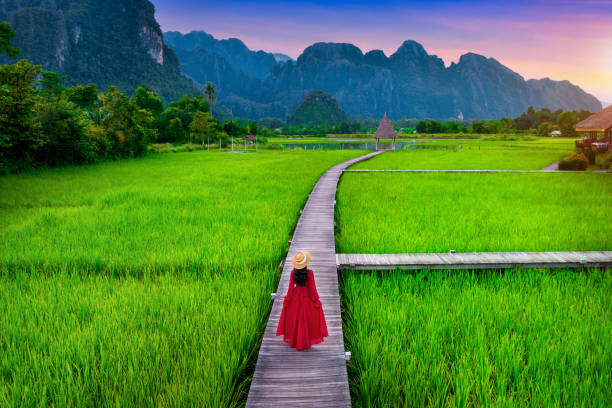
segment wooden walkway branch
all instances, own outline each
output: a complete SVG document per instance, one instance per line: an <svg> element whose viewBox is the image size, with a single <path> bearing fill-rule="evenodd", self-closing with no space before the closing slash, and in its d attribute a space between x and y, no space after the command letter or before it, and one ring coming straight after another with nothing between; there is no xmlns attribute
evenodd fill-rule
<svg viewBox="0 0 612 408"><path fill-rule="evenodd" d="M350 400L340 307L334 235L334 212L337 183L343 171L354 163L368 159L380 153L376 152L359 157L332 167L317 182L303 210L292 239L263 339L247 401L246 407L290 407L323 406L346 407L350 406ZM314 272L315 280L326 318L329 335L322 344L314 345L310 350L297 351L282 341L282 337L275 336L285 294L286 294L292 266L291 257L300 250L308 250L313 257L309 266Z"/></svg>
<svg viewBox="0 0 612 408"><path fill-rule="evenodd" d="M442 169L349 169L345 172L397 172L420 173L584 173L584 172L565 170L552 170L548 169L536 170L476 170ZM596 170L591 173L609 173L609 170Z"/></svg>
<svg viewBox="0 0 612 408"><path fill-rule="evenodd" d="M425 253L403 254L336 254L338 269L369 270L387 270L402 269L406 270L425 269L502 269L519 267L524 268L602 267L612 267L612 251L588 251L584 252L491 252L469 253Z"/></svg>

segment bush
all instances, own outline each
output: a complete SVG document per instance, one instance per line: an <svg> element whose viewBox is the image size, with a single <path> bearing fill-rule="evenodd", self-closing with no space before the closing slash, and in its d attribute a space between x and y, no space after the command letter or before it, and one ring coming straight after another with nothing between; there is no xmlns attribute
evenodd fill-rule
<svg viewBox="0 0 612 408"><path fill-rule="evenodd" d="M577 147L575 150L576 153L582 153L587 159L590 165L591 164L595 164L596 154L592 149L588 148L581 148Z"/></svg>
<svg viewBox="0 0 612 408"><path fill-rule="evenodd" d="M582 171L586 170L589 165L589 162L586 156L582 153L578 153L574 152L569 156L560 161L558 166L559 170L571 170Z"/></svg>
<svg viewBox="0 0 612 408"><path fill-rule="evenodd" d="M612 167L612 153L608 152L609 153L604 153L596 156L595 159L595 164L601 169L611 169Z"/></svg>
<svg viewBox="0 0 612 408"><path fill-rule="evenodd" d="M170 143L162 143L160 144L153 144L149 146L149 151L157 153L171 153L188 152L206 149L202 145L190 143L181 145L174 145Z"/></svg>

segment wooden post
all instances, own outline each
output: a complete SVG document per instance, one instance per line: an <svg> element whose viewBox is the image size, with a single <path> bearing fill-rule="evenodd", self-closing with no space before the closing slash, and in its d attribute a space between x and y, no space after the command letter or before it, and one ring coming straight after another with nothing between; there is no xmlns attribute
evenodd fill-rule
<svg viewBox="0 0 612 408"><path fill-rule="evenodd" d="M232 134L232 153L234 150L234 138Z"/></svg>

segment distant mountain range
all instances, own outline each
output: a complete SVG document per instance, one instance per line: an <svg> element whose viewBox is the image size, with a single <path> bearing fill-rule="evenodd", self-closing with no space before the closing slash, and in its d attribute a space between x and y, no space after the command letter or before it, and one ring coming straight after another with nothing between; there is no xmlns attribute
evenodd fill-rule
<svg viewBox="0 0 612 408"><path fill-rule="evenodd" d="M172 32L165 34L165 41L178 55L184 73L199 83L210 81L217 84L219 91L219 102L230 108L234 115L256 118L270 116L283 118L292 112L310 90L320 90L330 93L350 117L382 117L385 112L391 118L449 118L461 115L466 119L483 119L507 116L516 117L532 106L536 108L601 110L601 102L568 81L554 81L549 79L527 80L494 59L471 53L464 54L458 62L446 68L443 61L435 55L429 55L420 43L406 40L395 53L388 57L381 50L373 50L365 54L353 44L318 43L308 47L296 61L281 59L262 51L252 52L239 39L219 40L203 32L194 32L184 35Z"/></svg>
<svg viewBox="0 0 612 408"><path fill-rule="evenodd" d="M273 54L277 62L282 63L290 61L293 61L293 59L287 55L280 53L275 53Z"/></svg>
<svg viewBox="0 0 612 408"><path fill-rule="evenodd" d="M448 118L463 115L466 119L517 116L530 106L552 108L601 110L601 102L567 81L526 80L493 59L470 53L463 55L458 63L446 68L441 58L428 54L418 42L407 41L389 58L380 49L364 53L352 44L318 43L306 48L295 62L285 55L249 50L240 39L219 40L202 31L185 34L174 32L162 33L154 15L154 6L147 0L116 0L111 2L87 0L0 0L0 21L9 21L18 32L14 44L22 50L21 57L67 75L66 85L93 82L102 90L113 84L130 93L139 85L150 86L168 101L187 93L197 92L196 87L210 81L218 85L218 105L224 106L236 116L248 118L275 117L284 119L293 112L309 91L320 90L329 93L350 117L382 117L385 112L391 118ZM12 62L8 57L0 57L0 63Z"/></svg>

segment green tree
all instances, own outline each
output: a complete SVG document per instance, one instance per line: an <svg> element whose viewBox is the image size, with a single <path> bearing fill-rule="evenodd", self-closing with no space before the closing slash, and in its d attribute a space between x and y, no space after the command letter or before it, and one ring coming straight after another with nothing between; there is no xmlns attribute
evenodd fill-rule
<svg viewBox="0 0 612 408"><path fill-rule="evenodd" d="M167 138L172 141L180 141L184 139L185 132L184 130L183 123L180 117L178 117L171 120L170 121L167 128Z"/></svg>
<svg viewBox="0 0 612 408"><path fill-rule="evenodd" d="M259 132L259 127L257 122L255 121L251 121L247 126L247 133L252 135L257 136Z"/></svg>
<svg viewBox="0 0 612 408"><path fill-rule="evenodd" d="M40 87L42 95L48 98L51 97L59 97L66 88L60 84L66 79L66 76L63 76L56 72L43 70L41 73L41 78L39 82Z"/></svg>
<svg viewBox="0 0 612 408"><path fill-rule="evenodd" d="M84 86L79 84L73 87L66 89L66 95L69 101L74 103L81 108L87 110L91 110L94 104L98 99L98 91L95 84L90 83Z"/></svg>
<svg viewBox="0 0 612 408"><path fill-rule="evenodd" d="M160 140L173 142L182 139L189 131L189 126L196 112L210 112L210 104L201 96L190 97L184 94L179 100L171 102L169 106L160 116L158 122L158 127L160 131ZM178 122L174 122L172 132L169 128L171 121L176 118L180 118L183 128L181 132L177 132L176 126ZM176 139L179 133L182 134L180 138Z"/></svg>
<svg viewBox="0 0 612 408"><path fill-rule="evenodd" d="M213 143L216 139L216 123L212 116L209 112L196 112L193 119L192 123L190 125L190 139L195 142L199 141L203 145L212 141Z"/></svg>
<svg viewBox="0 0 612 408"><path fill-rule="evenodd" d="M509 130L515 129L516 125L515 121L511 118L510 118L505 117L500 120L504 123L503 124L504 129Z"/></svg>
<svg viewBox="0 0 612 408"><path fill-rule="evenodd" d="M19 48L16 48L11 45L11 41L15 38L16 32L8 22L2 22L0 25L0 54L4 53L8 56L13 59L17 59L20 52Z"/></svg>
<svg viewBox="0 0 612 408"><path fill-rule="evenodd" d="M35 151L45 142L39 131L39 127L35 119L35 108L40 99L35 87L36 77L41 71L41 66L32 65L26 60L22 60L12 65L0 65L0 167L18 169L33 163Z"/></svg>
<svg viewBox="0 0 612 408"><path fill-rule="evenodd" d="M543 122L538 126L537 133L540 136L550 136L550 134L552 130L553 125L549 122Z"/></svg>
<svg viewBox="0 0 612 408"><path fill-rule="evenodd" d="M134 99L137 106L142 109L146 109L150 111L156 118L162 113L164 109L162 100L151 88L140 86L135 91Z"/></svg>
<svg viewBox="0 0 612 408"><path fill-rule="evenodd" d="M426 133L427 131L427 122L423 121L419 121L416 126L416 131L419 133Z"/></svg>
<svg viewBox="0 0 612 408"><path fill-rule="evenodd" d="M38 161L51 166L86 163L94 161L95 157L92 147L87 138L86 131L87 122L81 110L73 103L64 99L45 101L37 108L37 118L40 124L40 134L45 138L45 143L37 152Z"/></svg>
<svg viewBox="0 0 612 408"><path fill-rule="evenodd" d="M279 119L275 118L267 117L268 118L263 118L259 120L259 125L263 127L265 127L269 129L274 129L281 128L284 126L284 122Z"/></svg>
<svg viewBox="0 0 612 408"><path fill-rule="evenodd" d="M104 113L101 123L105 130L105 133L112 143L112 149L111 154L115 157L131 157L138 156L146 152L150 130L144 126L139 121L139 109L133 101L115 87L111 86L108 91L102 94L102 104L101 109Z"/></svg>
<svg viewBox="0 0 612 408"><path fill-rule="evenodd" d="M205 84L204 91L203 91L206 96L207 99L210 106L214 105L216 102L217 97L216 96L217 93L216 86L209 81Z"/></svg>
<svg viewBox="0 0 612 408"><path fill-rule="evenodd" d="M566 137L576 137L576 132L574 126L578 121L578 117L574 111L567 111L558 116L557 123L559 127L563 136Z"/></svg>

